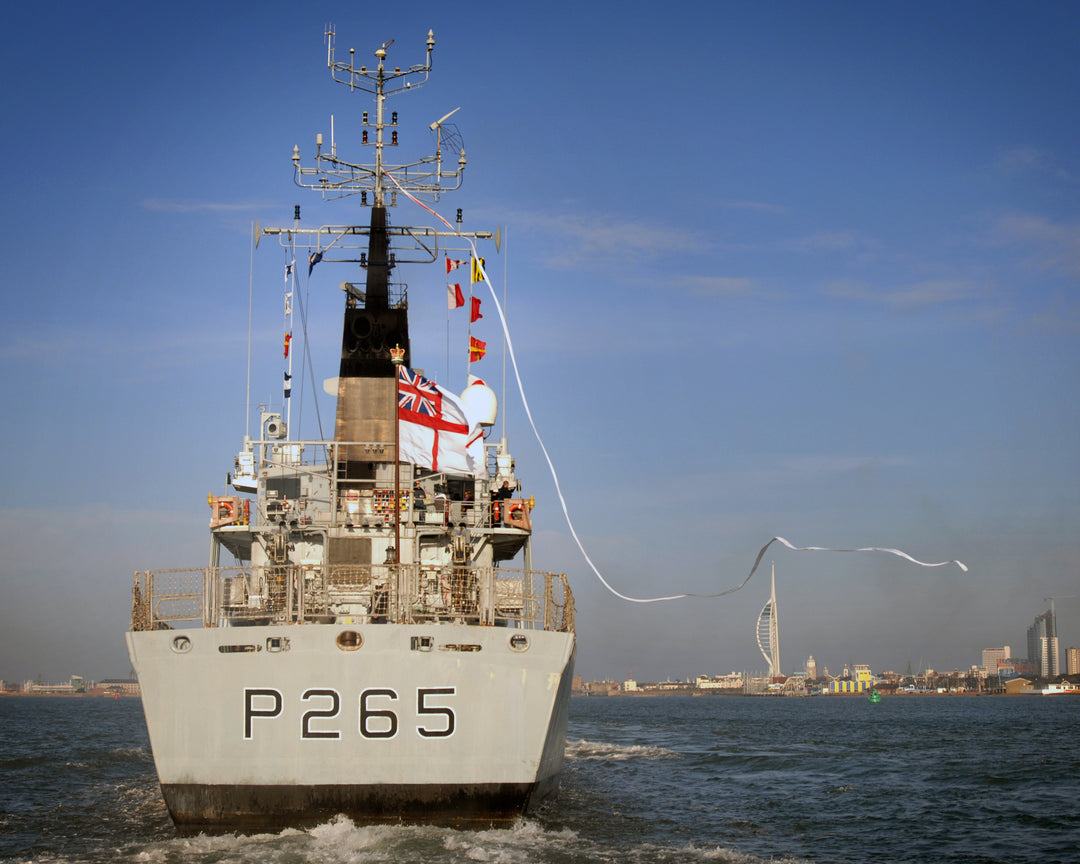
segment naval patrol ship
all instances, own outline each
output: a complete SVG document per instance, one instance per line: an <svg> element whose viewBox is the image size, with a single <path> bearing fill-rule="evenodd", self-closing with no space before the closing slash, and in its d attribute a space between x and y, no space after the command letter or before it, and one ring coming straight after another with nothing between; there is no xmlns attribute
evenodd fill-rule
<svg viewBox="0 0 1080 864"><path fill-rule="evenodd" d="M439 218L435 227L392 225L387 211L410 200L435 206L441 194L459 188L466 160L448 116L431 124L436 153L408 164L388 164L383 158L398 142L398 113L385 111L386 99L428 82L435 37L428 32L426 62L404 69L386 63L390 41L375 51L371 67L335 60L332 28L327 34L330 76L350 89L374 96L374 118L363 115L363 143L373 147L374 165L347 162L317 136L314 164L304 165L297 147L292 156L296 184L371 210L364 223L303 228L298 211L290 227L256 229L256 236L286 250L286 323L291 326L291 300L299 266L347 268L339 375L326 384L337 396L333 439L301 440L290 429L291 358L286 360L281 412L260 408L258 434L245 436L225 493L210 495L210 547L207 567L137 571L127 646L138 680L162 795L177 827L194 830L270 827L317 823L342 813L356 821L492 825L514 820L556 790L563 759L575 650L574 601L565 575L532 569L532 499L523 498L506 438L492 435L498 407L493 390L475 378L459 397L441 388L415 367L409 335L407 286L394 278L405 263L468 264L485 279L476 244L498 243L498 233L464 232ZM290 355L291 327L287 325L284 354Z"/></svg>

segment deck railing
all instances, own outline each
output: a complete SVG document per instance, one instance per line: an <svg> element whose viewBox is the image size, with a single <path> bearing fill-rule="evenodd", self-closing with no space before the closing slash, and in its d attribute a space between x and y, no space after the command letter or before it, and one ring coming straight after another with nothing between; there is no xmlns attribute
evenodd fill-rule
<svg viewBox="0 0 1080 864"><path fill-rule="evenodd" d="M283 477L306 473L326 477L326 484L318 496L289 501L276 496L251 500L250 521L254 525L278 524L282 519L331 524L391 524L394 512L395 485L384 480L345 480L333 470L345 453L359 451L371 457L392 458L394 442L337 442L317 440L267 440L251 441L253 470L267 474L271 483ZM528 527L531 504L522 499L507 500L493 506L484 483L456 484L446 474L427 474L422 479L425 496L423 501L414 501L412 493L413 474L403 475L397 489L398 515L403 522L416 524L465 525L469 527ZM486 454L494 469L493 456Z"/></svg>
<svg viewBox="0 0 1080 864"><path fill-rule="evenodd" d="M338 565L290 564L255 567L229 567L135 572L131 630L163 629L178 626L226 626L256 623L422 623L459 622L568 632L574 630L574 600L565 574L536 571L426 564Z"/></svg>

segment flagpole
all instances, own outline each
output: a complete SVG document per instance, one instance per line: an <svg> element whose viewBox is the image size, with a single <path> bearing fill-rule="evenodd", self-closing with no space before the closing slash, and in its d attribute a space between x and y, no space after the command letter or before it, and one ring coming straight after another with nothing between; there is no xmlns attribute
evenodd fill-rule
<svg viewBox="0 0 1080 864"><path fill-rule="evenodd" d="M395 531L394 538L394 564L400 563L400 513L401 507L400 496L400 420L399 375L405 352L398 343L391 351L391 358L394 365L394 456L395 473L394 494Z"/></svg>
<svg viewBox="0 0 1080 864"><path fill-rule="evenodd" d="M290 337L293 331L293 294L296 285L295 262L295 235L291 235L289 251L291 264L286 268L285 287L285 328ZM293 365L293 353L291 344L286 355L287 365L283 390L283 397L285 412L285 426L288 438L293 439L291 423L291 384ZM298 228L300 223L300 205L294 205L294 227Z"/></svg>
<svg viewBox="0 0 1080 864"><path fill-rule="evenodd" d="M293 438L291 423L291 383L293 367L293 351L290 341L290 349L287 360L287 369L285 373L287 385L284 389L286 413L285 421L288 438ZM290 286L287 276L286 293L286 327L289 334L293 333L293 314L292 305L294 298L294 291L296 283L295 276L295 267L293 267Z"/></svg>

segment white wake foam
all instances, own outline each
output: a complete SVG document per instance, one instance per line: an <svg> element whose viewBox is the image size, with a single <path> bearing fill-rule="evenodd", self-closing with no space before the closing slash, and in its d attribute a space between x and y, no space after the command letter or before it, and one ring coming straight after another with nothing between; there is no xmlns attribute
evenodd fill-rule
<svg viewBox="0 0 1080 864"><path fill-rule="evenodd" d="M678 752L663 747L642 745L620 745L607 742L599 742L583 740L567 741L566 758L571 761L620 761L636 759L675 759L682 758Z"/></svg>

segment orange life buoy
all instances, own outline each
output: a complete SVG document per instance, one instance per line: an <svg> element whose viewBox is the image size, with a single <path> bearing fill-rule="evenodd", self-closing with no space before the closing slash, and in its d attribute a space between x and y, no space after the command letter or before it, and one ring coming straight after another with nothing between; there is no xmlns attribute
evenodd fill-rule
<svg viewBox="0 0 1080 864"><path fill-rule="evenodd" d="M217 496L209 495L208 500L211 510L211 527L217 527L236 523L238 519L239 498L232 496Z"/></svg>
<svg viewBox="0 0 1080 864"><path fill-rule="evenodd" d="M507 514L506 523L512 527L525 530L531 530L531 523L528 502L523 500L516 500L509 509Z"/></svg>

